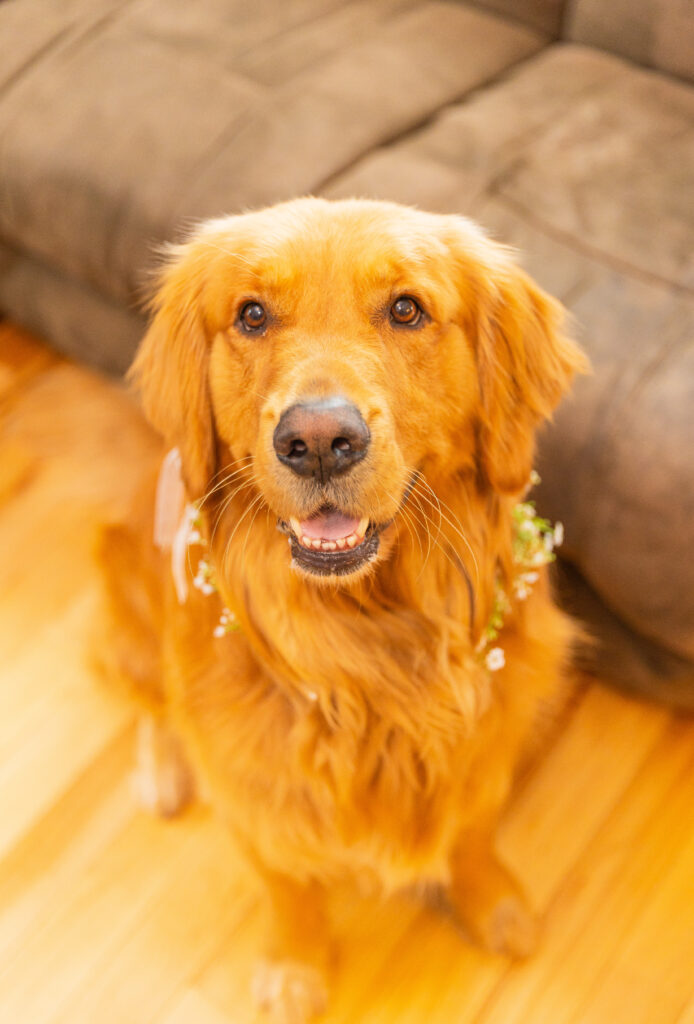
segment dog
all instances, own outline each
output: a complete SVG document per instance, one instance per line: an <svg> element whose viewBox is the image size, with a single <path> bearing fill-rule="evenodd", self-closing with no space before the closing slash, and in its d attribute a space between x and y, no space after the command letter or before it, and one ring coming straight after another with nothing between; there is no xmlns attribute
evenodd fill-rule
<svg viewBox="0 0 694 1024"><path fill-rule="evenodd" d="M524 957L534 948L536 925L518 884L494 854L494 830L515 778L548 709L559 705L569 686L569 655L577 627L553 605L546 571L555 536L523 496L533 481L534 435L587 360L564 332L562 308L514 264L511 253L463 217L430 214L395 204L363 200L331 201L310 197L201 224L185 243L169 248L153 302L153 318L130 372L147 416L170 452L127 522L105 530L102 546L114 673L129 686L145 714L138 747L140 790L143 802L165 814L176 813L199 778L266 885L274 921L254 985L257 997L281 1021L305 1021L325 1007L332 961L325 897L335 879L367 879L385 893L414 885L439 886L464 932L489 950Z"/></svg>

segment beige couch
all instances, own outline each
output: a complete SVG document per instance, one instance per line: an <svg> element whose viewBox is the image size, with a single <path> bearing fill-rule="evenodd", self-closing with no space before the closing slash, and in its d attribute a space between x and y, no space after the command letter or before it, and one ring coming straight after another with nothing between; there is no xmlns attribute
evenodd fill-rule
<svg viewBox="0 0 694 1024"><path fill-rule="evenodd" d="M7 0L0 10L0 309L79 358L114 372L127 366L143 326L137 305L155 242L175 237L187 221L304 193L379 196L470 215L525 253L525 266L569 307L596 372L581 382L542 441L540 505L566 524L566 597L597 623L602 640L595 652L603 672L694 707L694 112L694 7L690 0L492 0L479 4L440 0L205 0L187 5L161 0L70 0L49 6L32 0Z"/></svg>

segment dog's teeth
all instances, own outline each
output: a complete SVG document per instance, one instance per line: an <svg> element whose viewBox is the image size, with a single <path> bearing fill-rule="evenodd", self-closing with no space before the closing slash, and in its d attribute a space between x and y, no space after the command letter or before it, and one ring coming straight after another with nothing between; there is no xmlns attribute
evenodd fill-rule
<svg viewBox="0 0 694 1024"><path fill-rule="evenodd" d="M299 521L293 517L288 520L292 530L300 545L306 549L327 552L342 551L348 548L353 548L363 541L369 522L368 518L364 518L359 522L358 526L349 536L333 539L312 538L302 533Z"/></svg>

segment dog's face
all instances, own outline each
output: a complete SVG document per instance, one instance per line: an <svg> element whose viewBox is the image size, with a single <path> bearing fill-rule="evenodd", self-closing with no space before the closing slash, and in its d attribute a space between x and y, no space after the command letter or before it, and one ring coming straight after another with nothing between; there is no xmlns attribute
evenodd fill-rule
<svg viewBox="0 0 694 1024"><path fill-rule="evenodd" d="M512 493L526 485L531 466L534 427L551 411L583 357L560 333L561 310L511 264L506 252L461 218L431 215L392 204L304 199L255 213L208 222L187 244L176 249L156 299L157 315L133 367L149 417L170 442L181 449L185 480L192 497L201 498L212 482L241 469L251 473L260 498L289 536L294 566L313 577L356 577L389 549L388 528L402 508L419 471L435 478L467 472L475 485Z"/></svg>

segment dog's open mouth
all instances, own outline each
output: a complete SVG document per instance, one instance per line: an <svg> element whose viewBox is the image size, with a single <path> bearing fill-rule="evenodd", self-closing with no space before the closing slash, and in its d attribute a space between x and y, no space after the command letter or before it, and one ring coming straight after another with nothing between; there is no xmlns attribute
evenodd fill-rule
<svg viewBox="0 0 694 1024"><path fill-rule="evenodd" d="M288 523L283 522L279 525L289 535L293 561L299 568L316 575L346 575L353 572L375 557L379 546L379 528L366 518L351 517L330 506L324 506L309 518L301 521L292 517Z"/></svg>

